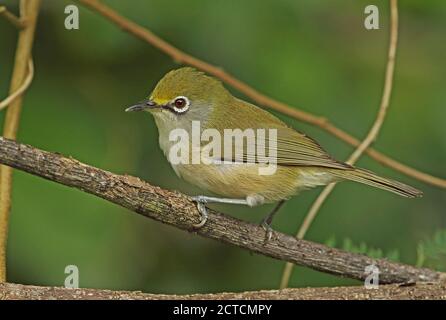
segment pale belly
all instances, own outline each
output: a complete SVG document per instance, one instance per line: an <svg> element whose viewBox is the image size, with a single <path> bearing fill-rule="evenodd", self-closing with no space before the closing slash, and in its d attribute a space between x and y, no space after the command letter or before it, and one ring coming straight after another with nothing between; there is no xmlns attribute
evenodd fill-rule
<svg viewBox="0 0 446 320"><path fill-rule="evenodd" d="M274 174L268 175L259 174L259 168L266 165L241 163L221 164L171 164L174 170L179 177L200 188L222 197L238 199L246 199L250 205L275 202L289 198L302 190L328 184L334 180L332 175L325 169L314 167L282 166L278 165ZM169 161L169 151L172 146L172 142L167 140L164 136L160 136L160 145L166 156Z"/></svg>
<svg viewBox="0 0 446 320"><path fill-rule="evenodd" d="M198 165L188 164L172 165L178 176L190 183L202 189L223 197L242 199L251 198L255 197L264 200L259 202L269 203L287 199L302 190L330 183L334 180L329 173L323 172L319 168L309 167L283 166L278 166L276 172L271 175L259 175L259 165L239 163L240 164Z"/></svg>

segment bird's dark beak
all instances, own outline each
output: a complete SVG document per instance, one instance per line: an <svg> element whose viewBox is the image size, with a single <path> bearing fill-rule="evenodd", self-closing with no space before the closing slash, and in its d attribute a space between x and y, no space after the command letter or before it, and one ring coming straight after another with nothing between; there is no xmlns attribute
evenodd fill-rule
<svg viewBox="0 0 446 320"><path fill-rule="evenodd" d="M144 110L158 107L158 106L154 101L150 100L146 100L142 101L137 104L127 108L125 111L126 112L142 111Z"/></svg>

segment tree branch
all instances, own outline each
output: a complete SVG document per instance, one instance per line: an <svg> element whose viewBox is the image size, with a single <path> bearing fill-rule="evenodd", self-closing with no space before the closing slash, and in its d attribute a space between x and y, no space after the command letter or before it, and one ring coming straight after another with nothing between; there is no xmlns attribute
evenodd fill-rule
<svg viewBox="0 0 446 320"><path fill-rule="evenodd" d="M363 255L352 253L303 240L298 240L291 236L276 232L272 240L265 243L265 231L258 225L241 221L209 209L209 218L205 226L197 230L193 230L193 224L198 222L200 216L195 205L188 196L175 192L162 189L134 177L114 174L82 163L74 159L41 150L0 137L0 163L64 185L76 188L114 203L147 217L176 227L185 231L195 232L201 236L243 248L259 254L286 261L327 273L360 280L364 280L368 274L364 274L365 267L374 264L380 269L380 283L408 283L420 281L438 281L443 275L432 270L418 268L381 259L373 259Z"/></svg>
<svg viewBox="0 0 446 320"><path fill-rule="evenodd" d="M250 300L254 299L259 300L287 300L291 299L296 300L341 300L388 299L396 300L400 299L409 300L433 299L446 300L446 285L443 281L439 283L422 283L407 286L394 284L381 286L377 289L367 289L362 286L340 287L299 288L293 289L219 293L209 294L176 295L164 294L150 294L137 291L115 291L95 289L70 289L59 287L46 287L6 283L0 284L0 299L19 300L75 300L148 300L229 300L233 299L242 300Z"/></svg>
<svg viewBox="0 0 446 320"><path fill-rule="evenodd" d="M154 46L177 62L189 65L206 72L220 79L246 95L258 104L278 111L284 114L318 127L328 132L339 139L355 147L360 146L360 141L346 132L336 127L325 118L311 114L271 98L259 92L247 84L239 80L222 69L190 55L180 50L171 44L159 37L149 30L127 19L109 7L96 0L77 0L89 8L105 17L123 30L148 43ZM422 172L396 161L372 148L367 148L365 152L372 158L382 164L402 173L429 184L442 188L446 188L446 180Z"/></svg>

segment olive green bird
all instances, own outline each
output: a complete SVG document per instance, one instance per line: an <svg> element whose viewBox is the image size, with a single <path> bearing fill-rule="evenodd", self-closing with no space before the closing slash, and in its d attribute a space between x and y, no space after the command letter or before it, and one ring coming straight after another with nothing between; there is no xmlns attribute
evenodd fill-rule
<svg viewBox="0 0 446 320"><path fill-rule="evenodd" d="M400 182L381 177L369 171L335 160L314 140L290 127L273 115L258 107L235 97L216 79L189 67L184 67L167 73L159 82L148 99L126 109L126 111L147 111L152 114L159 131L159 145L169 160L169 151L176 142L169 139L169 132L180 127L190 133L192 121L200 121L201 129L213 128L223 133L224 129L276 129L277 135L276 143L277 169L273 175L260 175L258 170L264 163L246 163L252 156L244 145L242 160L222 159L230 162L204 164L180 163L170 163L177 175L192 184L223 198L202 195L193 197L202 216L201 221L196 227L202 227L207 219L206 203L222 203L241 204L251 206L277 202L277 206L263 221L262 225L271 236L270 225L274 216L284 201L303 190L345 180L354 181L389 191L408 198L421 197L423 192ZM198 148L204 148L206 144L202 143Z"/></svg>

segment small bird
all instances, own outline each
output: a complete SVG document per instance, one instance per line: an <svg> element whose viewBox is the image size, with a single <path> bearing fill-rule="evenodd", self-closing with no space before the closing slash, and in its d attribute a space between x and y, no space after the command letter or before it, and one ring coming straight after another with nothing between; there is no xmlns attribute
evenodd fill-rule
<svg viewBox="0 0 446 320"><path fill-rule="evenodd" d="M184 67L169 72L159 81L148 99L126 109L126 111L147 111L152 114L159 131L159 144L178 176L201 189L222 197L203 195L193 197L201 214L201 220L195 227L200 228L206 223L207 217L206 203L226 203L252 206L277 202L276 206L261 222L270 238L272 230L270 226L274 216L285 201L303 190L345 180L350 180L386 190L408 198L422 197L421 191L397 181L381 177L369 171L335 160L314 140L289 126L270 113L252 104L235 97L224 87L220 81L190 67ZM226 129L276 129L275 151L277 168L273 174L265 175L259 174L259 168L266 165L255 159L259 155L255 148L248 152L250 146L242 146L242 157L218 155L219 159L206 163L180 163L172 161L169 155L171 149L177 142L168 137L174 129L182 129L191 134L193 121L199 121L201 133L206 129L214 129L223 135ZM199 153L206 147L206 141L202 141L195 147ZM255 163L247 163L250 159Z"/></svg>

